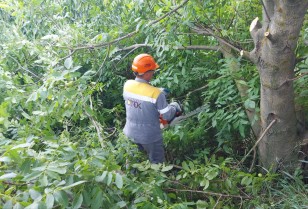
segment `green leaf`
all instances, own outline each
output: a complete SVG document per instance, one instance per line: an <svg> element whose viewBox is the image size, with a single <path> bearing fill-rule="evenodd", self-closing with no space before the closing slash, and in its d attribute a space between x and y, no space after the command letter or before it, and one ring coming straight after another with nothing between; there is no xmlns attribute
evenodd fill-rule
<svg viewBox="0 0 308 209"><path fill-rule="evenodd" d="M55 172L61 174L65 174L67 172L66 168L62 167L57 167L52 165L50 166L49 166L45 169L47 170Z"/></svg>
<svg viewBox="0 0 308 209"><path fill-rule="evenodd" d="M161 171L164 172L166 172L172 169L174 167L171 165L167 166L164 166Z"/></svg>
<svg viewBox="0 0 308 209"><path fill-rule="evenodd" d="M11 158L6 156L2 157L0 157L0 162L7 162L5 163L11 162Z"/></svg>
<svg viewBox="0 0 308 209"><path fill-rule="evenodd" d="M190 170L186 162L183 162L182 165L183 169L187 171L191 171Z"/></svg>
<svg viewBox="0 0 308 209"><path fill-rule="evenodd" d="M108 172L106 171L104 171L101 176L99 176L95 177L95 181L100 182L102 182L105 178L106 177Z"/></svg>
<svg viewBox="0 0 308 209"><path fill-rule="evenodd" d="M252 177L246 176L241 180L241 184L244 185L248 186L249 185L252 183Z"/></svg>
<svg viewBox="0 0 308 209"><path fill-rule="evenodd" d="M98 190L97 194L96 194L94 199L92 201L91 205L91 209L98 209L102 208L103 200L102 198L103 194L101 190Z"/></svg>
<svg viewBox="0 0 308 209"><path fill-rule="evenodd" d="M30 189L29 192L30 196L34 201L39 200L41 200L42 196L41 193L33 189Z"/></svg>
<svg viewBox="0 0 308 209"><path fill-rule="evenodd" d="M128 204L124 201L121 201L116 204L119 208L122 208L126 206Z"/></svg>
<svg viewBox="0 0 308 209"><path fill-rule="evenodd" d="M52 209L54 205L54 201L55 199L53 195L49 193L48 195L47 193L46 200L46 205L47 209Z"/></svg>
<svg viewBox="0 0 308 209"><path fill-rule="evenodd" d="M5 174L1 176L0 175L0 180L5 180L14 178L18 175L14 173L8 173L6 174Z"/></svg>
<svg viewBox="0 0 308 209"><path fill-rule="evenodd" d="M136 204L141 202L145 202L149 199L146 197L140 197L134 200L135 205Z"/></svg>
<svg viewBox="0 0 308 209"><path fill-rule="evenodd" d="M33 143L23 143L25 144L20 144L11 148L11 150L17 149L20 148L28 148L33 146L35 144Z"/></svg>
<svg viewBox="0 0 308 209"><path fill-rule="evenodd" d="M65 69L70 69L72 67L73 63L72 57L70 57L66 59L64 63L64 66L67 68Z"/></svg>
<svg viewBox="0 0 308 209"><path fill-rule="evenodd" d="M14 209L24 209L24 208L20 203L16 203L13 208Z"/></svg>
<svg viewBox="0 0 308 209"><path fill-rule="evenodd" d="M66 193L67 192L61 191L56 191L54 194L55 200L65 208L67 208L68 204L68 197Z"/></svg>
<svg viewBox="0 0 308 209"><path fill-rule="evenodd" d="M47 169L46 174L53 179L55 179L60 180L61 178L59 174L55 172L51 171L48 171Z"/></svg>
<svg viewBox="0 0 308 209"><path fill-rule="evenodd" d="M113 175L110 171L108 174L107 183L108 187L110 185L112 181Z"/></svg>
<svg viewBox="0 0 308 209"><path fill-rule="evenodd" d="M81 207L83 200L83 196L81 193L78 198L74 198L72 205L72 209L77 209Z"/></svg>
<svg viewBox="0 0 308 209"><path fill-rule="evenodd" d="M123 180L122 176L118 173L116 173L116 176L115 181L116 185L120 190L123 186Z"/></svg>
<svg viewBox="0 0 308 209"><path fill-rule="evenodd" d="M34 171L34 172L27 175L22 179L25 181L30 181L40 176L43 172L39 171Z"/></svg>
<svg viewBox="0 0 308 209"><path fill-rule="evenodd" d="M27 119L31 120L31 117L25 112L20 113Z"/></svg>
<svg viewBox="0 0 308 209"><path fill-rule="evenodd" d="M84 181L79 181L67 186L60 188L60 190L64 190L69 189L76 186L84 183L88 181L86 181L82 180Z"/></svg>
<svg viewBox="0 0 308 209"><path fill-rule="evenodd" d="M175 73L173 77L174 77L174 83L178 84L179 82L178 78L177 77Z"/></svg>
<svg viewBox="0 0 308 209"><path fill-rule="evenodd" d="M203 188L203 190L206 190L209 186L209 180L208 179L204 179L200 182L200 186L204 187Z"/></svg>

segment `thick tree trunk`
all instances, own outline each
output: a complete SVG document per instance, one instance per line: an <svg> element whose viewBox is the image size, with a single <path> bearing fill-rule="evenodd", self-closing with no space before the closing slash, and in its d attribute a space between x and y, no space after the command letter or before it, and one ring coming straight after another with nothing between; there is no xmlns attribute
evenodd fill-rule
<svg viewBox="0 0 308 209"><path fill-rule="evenodd" d="M263 4L264 8L263 14L263 25L256 18L252 23L250 29L255 45L255 49L250 53L250 57L253 57L260 74L261 88L261 102L260 106L261 112L261 132L266 129L273 120L276 121L259 144L258 148L260 161L263 167L274 170L281 168L288 170L292 170L298 163L297 159L299 138L296 127L296 117L294 99L294 92L292 79L294 78L295 56L294 50L295 50L300 31L308 5L308 0L265 0Z"/></svg>

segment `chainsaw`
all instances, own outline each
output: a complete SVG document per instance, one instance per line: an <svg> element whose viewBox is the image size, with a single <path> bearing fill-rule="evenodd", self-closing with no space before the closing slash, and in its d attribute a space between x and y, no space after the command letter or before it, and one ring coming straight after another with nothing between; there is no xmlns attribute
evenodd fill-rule
<svg viewBox="0 0 308 209"><path fill-rule="evenodd" d="M180 123L189 118L201 112L205 109L205 106L201 106L192 111L187 113L188 114L182 115L182 113L177 113L176 117L170 121L165 120L160 117L160 125L161 129L166 128L170 126L173 126Z"/></svg>

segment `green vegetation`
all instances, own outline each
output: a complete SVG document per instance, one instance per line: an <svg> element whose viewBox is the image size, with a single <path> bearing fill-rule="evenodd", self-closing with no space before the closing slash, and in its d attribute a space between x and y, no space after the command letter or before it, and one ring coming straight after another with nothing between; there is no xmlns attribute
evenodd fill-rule
<svg viewBox="0 0 308 209"><path fill-rule="evenodd" d="M0 4L0 209L69 208L168 208L172 209L189 208L308 208L308 191L300 168L293 173L265 171L256 161L252 153L240 164L257 140L251 130L251 125L245 111L248 107L259 113L259 77L255 66L238 55L231 58L223 57L216 37L221 37L236 48L252 49L253 45L249 33L250 22L257 16L262 17L260 1L235 1L219 0L196 1L90 0L86 1L78 0L28 0L24 1L4 0ZM169 88L171 93L168 99L181 102L186 113L202 105L206 107L204 111L177 126L163 130L167 159L164 165L151 165L132 143L124 137L122 130L125 120L125 111L122 96L122 87L125 80L133 77L130 67L134 55L145 52L154 56L161 67L153 82L156 86ZM300 78L295 81L297 103L307 112L307 55L307 47L303 47L308 34L306 20L296 53L303 58L296 69ZM200 28L215 28L213 36L195 31L196 25ZM195 45L216 46L209 50L197 50L188 48ZM239 92L235 79L247 88L245 98ZM237 71L231 70L234 62L240 63ZM254 120L260 119L256 113Z"/></svg>

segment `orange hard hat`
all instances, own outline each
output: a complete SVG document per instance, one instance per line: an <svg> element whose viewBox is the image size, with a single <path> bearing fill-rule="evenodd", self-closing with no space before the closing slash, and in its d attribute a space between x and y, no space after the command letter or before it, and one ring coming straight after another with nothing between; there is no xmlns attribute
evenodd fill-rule
<svg viewBox="0 0 308 209"><path fill-rule="evenodd" d="M143 74L148 71L152 70L156 70L160 66L157 64L152 56L148 54L140 54L134 58L132 66L132 70L137 73L139 74Z"/></svg>

